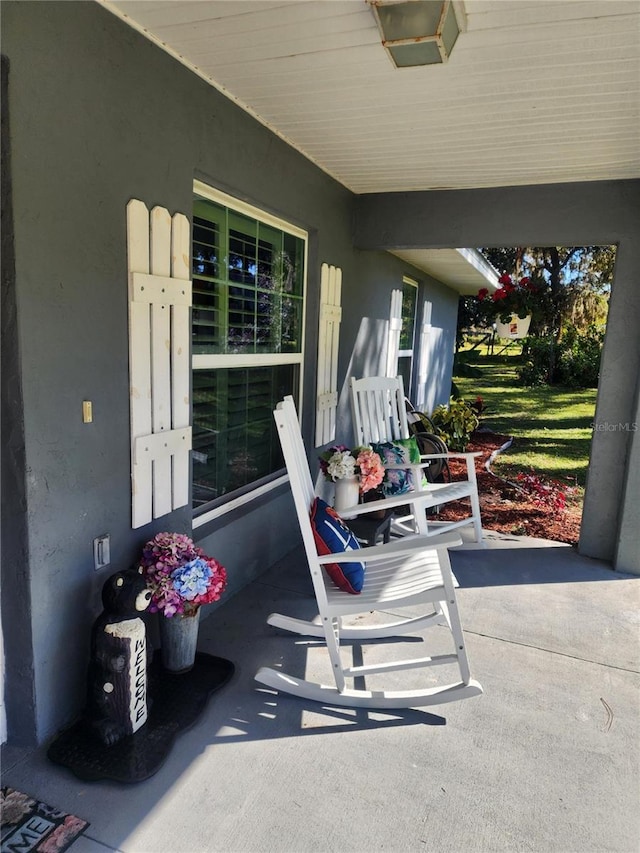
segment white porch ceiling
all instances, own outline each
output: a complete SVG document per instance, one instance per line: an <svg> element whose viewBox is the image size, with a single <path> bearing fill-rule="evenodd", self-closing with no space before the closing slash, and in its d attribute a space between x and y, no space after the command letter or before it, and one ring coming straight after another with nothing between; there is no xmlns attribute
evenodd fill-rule
<svg viewBox="0 0 640 853"><path fill-rule="evenodd" d="M470 0L461 4L466 13L466 25L447 64L395 70L384 50L371 8L364 0L177 0L107 0L106 7L119 12L232 97L355 193L515 185L639 177L640 167L640 3L635 0Z"/></svg>
<svg viewBox="0 0 640 853"><path fill-rule="evenodd" d="M632 178L640 176L640 2L636 0L467 0L455 3L463 29L447 64L396 70L382 47L373 12L363 0L98 0L215 86L355 193L467 188Z"/></svg>

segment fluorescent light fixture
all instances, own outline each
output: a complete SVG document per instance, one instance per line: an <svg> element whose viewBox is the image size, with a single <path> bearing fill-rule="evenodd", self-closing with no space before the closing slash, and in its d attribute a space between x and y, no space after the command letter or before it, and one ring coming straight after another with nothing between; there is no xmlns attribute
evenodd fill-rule
<svg viewBox="0 0 640 853"><path fill-rule="evenodd" d="M451 0L399 0L368 0L372 7L382 38L382 43L396 68L436 64L446 62L457 39L460 29Z"/></svg>

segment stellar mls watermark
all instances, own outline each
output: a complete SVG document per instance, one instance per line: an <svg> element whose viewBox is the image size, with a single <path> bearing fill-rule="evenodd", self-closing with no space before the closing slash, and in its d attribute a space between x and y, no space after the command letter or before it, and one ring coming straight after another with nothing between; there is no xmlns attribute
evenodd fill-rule
<svg viewBox="0 0 640 853"><path fill-rule="evenodd" d="M590 428L595 432L638 432L638 422L620 422L612 423L604 421L599 423L593 422L590 424Z"/></svg>

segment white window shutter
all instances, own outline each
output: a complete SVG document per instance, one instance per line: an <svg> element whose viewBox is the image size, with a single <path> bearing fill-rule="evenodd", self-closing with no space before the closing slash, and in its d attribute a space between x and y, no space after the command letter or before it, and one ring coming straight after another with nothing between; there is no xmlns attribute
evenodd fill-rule
<svg viewBox="0 0 640 853"><path fill-rule="evenodd" d="M398 358L400 338L402 323L402 291L399 289L394 289L391 294L391 300L389 324L387 350L387 361L386 376L389 378L396 378L398 370Z"/></svg>
<svg viewBox="0 0 640 853"><path fill-rule="evenodd" d="M342 272L340 268L323 263L321 269L320 312L318 346L317 382L316 448L335 439L337 400L337 382L339 339L341 316L341 292Z"/></svg>
<svg viewBox="0 0 640 853"><path fill-rule="evenodd" d="M154 207L150 214L144 202L134 199L127 205L128 264L129 276L129 341L132 472L132 527L137 528L189 502L189 452L191 445L190 409L189 308L191 304L190 257L190 226L185 214L170 215L164 207Z"/></svg>
<svg viewBox="0 0 640 853"><path fill-rule="evenodd" d="M418 370L418 399L416 404L419 411L424 411L426 404L426 387L428 371L429 351L431 331L431 318L432 304L426 301L423 306L423 313L420 336Z"/></svg>

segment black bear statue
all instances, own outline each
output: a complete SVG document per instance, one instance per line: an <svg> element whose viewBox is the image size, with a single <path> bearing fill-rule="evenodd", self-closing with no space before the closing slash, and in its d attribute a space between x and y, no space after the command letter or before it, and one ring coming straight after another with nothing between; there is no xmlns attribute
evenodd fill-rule
<svg viewBox="0 0 640 853"><path fill-rule="evenodd" d="M88 690L85 721L105 745L110 746L141 728L147 720L147 648L145 623L139 615L149 607L151 595L140 569L128 569L114 574L107 579L102 590L103 611L93 624L91 639L91 653L88 671Z"/></svg>

